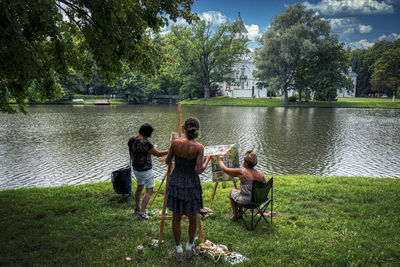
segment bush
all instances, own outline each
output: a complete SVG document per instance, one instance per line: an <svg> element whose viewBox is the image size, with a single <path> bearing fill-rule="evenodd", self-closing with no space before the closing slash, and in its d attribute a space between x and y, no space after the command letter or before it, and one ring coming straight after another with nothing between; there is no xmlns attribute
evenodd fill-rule
<svg viewBox="0 0 400 267"><path fill-rule="evenodd" d="M297 100L297 95L293 95L289 97L288 96L288 101L291 102L296 102Z"/></svg>

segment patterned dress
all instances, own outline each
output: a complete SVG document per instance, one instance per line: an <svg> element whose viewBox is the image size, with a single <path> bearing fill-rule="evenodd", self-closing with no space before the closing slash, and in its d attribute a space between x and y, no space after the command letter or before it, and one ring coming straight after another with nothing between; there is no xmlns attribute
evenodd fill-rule
<svg viewBox="0 0 400 267"><path fill-rule="evenodd" d="M253 181L251 180L247 180L245 176L242 182L241 180L240 190L237 189L232 191L231 196L232 199L236 202L242 204L246 204L251 203L252 193L252 189Z"/></svg>
<svg viewBox="0 0 400 267"><path fill-rule="evenodd" d="M180 157L177 155L175 155L175 167L171 175L168 190L167 207L174 212L183 215L189 216L198 214L203 207L202 190L200 181L199 176L196 172L196 159L189 159Z"/></svg>

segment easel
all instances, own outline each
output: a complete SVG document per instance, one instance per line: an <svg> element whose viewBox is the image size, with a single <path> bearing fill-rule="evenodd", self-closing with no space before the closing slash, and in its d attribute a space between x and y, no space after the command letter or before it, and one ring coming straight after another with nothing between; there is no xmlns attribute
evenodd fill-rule
<svg viewBox="0 0 400 267"><path fill-rule="evenodd" d="M215 182L212 194L211 196L210 209L212 208L213 203L216 191L219 182ZM235 179L233 180L232 181L234 185L235 189L237 189L236 181ZM226 181L222 182L222 187L225 188L226 186L226 182L224 182Z"/></svg>
<svg viewBox="0 0 400 267"><path fill-rule="evenodd" d="M162 211L161 216L157 218L161 221L160 225L160 229L158 241L159 247L161 247L164 227L164 221L167 220L172 220L172 216L165 216L165 212L166 208L168 193L168 188L170 177L170 175L174 167L172 163L170 163L169 165L168 163L168 168L166 173L156 193L156 195L157 195L165 177L166 177L166 185L164 194L164 198ZM181 110L181 103L178 103L178 137L179 139L182 135L182 131ZM197 218L197 222L200 239L200 242L204 243L204 239L201 224L200 215L198 215ZM188 217L183 215L182 219L188 219ZM175 138L174 134L173 136L173 140Z"/></svg>

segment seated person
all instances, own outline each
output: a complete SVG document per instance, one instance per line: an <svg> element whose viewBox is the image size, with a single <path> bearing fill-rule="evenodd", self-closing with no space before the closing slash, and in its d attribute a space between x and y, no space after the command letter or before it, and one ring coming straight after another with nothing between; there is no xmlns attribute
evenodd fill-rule
<svg viewBox="0 0 400 267"><path fill-rule="evenodd" d="M230 176L239 177L241 183L240 185L240 189L232 189L230 192L230 200L233 213L232 220L236 220L240 218L241 215L236 208L234 202L241 204L246 204L251 203L252 193L252 181L256 180L263 183L266 183L265 174L260 170L253 169L257 164L257 156L252 150L248 150L245 154L242 169L234 168L230 168L226 167L223 161L223 155L219 159L219 163L222 170Z"/></svg>

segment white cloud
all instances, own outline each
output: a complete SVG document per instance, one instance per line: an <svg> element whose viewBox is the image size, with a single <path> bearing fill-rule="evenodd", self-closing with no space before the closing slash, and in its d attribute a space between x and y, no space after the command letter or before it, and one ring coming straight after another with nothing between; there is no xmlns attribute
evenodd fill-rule
<svg viewBox="0 0 400 267"><path fill-rule="evenodd" d="M257 38L261 36L260 30L258 25L253 24L251 25L245 25L245 26L247 30L248 31L247 36L248 37L250 41L257 41Z"/></svg>
<svg viewBox="0 0 400 267"><path fill-rule="evenodd" d="M375 44L375 42L371 42L366 40L367 39L363 39L356 42L349 42L348 44L351 48L352 49L367 49L371 47ZM400 38L400 34L398 33L392 33L388 35L384 35L380 36L377 40L375 40L376 42L384 40L390 41L392 42Z"/></svg>
<svg viewBox="0 0 400 267"><path fill-rule="evenodd" d="M307 1L303 3L307 8L311 8L325 15L332 16L343 16L356 15L389 14L394 13L394 6L391 4L374 0L322 0L318 3L312 4Z"/></svg>
<svg viewBox="0 0 400 267"><path fill-rule="evenodd" d="M357 32L363 34L370 33L373 29L373 27L369 25L365 25L361 24L357 18L353 17L348 17L350 18L333 18L327 19L331 27L331 31L336 34L339 35L340 38L345 39L350 35L355 33Z"/></svg>
<svg viewBox="0 0 400 267"><path fill-rule="evenodd" d="M363 39L356 42L352 42L347 44L353 49L367 49L373 46L374 44L374 42L370 42L365 39Z"/></svg>
<svg viewBox="0 0 400 267"><path fill-rule="evenodd" d="M400 38L400 34L396 33L392 33L388 35L383 35L378 38L379 41L385 40L392 41L392 42Z"/></svg>
<svg viewBox="0 0 400 267"><path fill-rule="evenodd" d="M358 31L362 34L368 33L372 31L373 27L372 29L372 26L368 25L360 25L362 24L358 25Z"/></svg>
<svg viewBox="0 0 400 267"><path fill-rule="evenodd" d="M223 15L219 12L215 11L209 11L201 14L199 14L200 19L205 20L209 22L213 25L219 25L223 24L227 22L227 17Z"/></svg>

